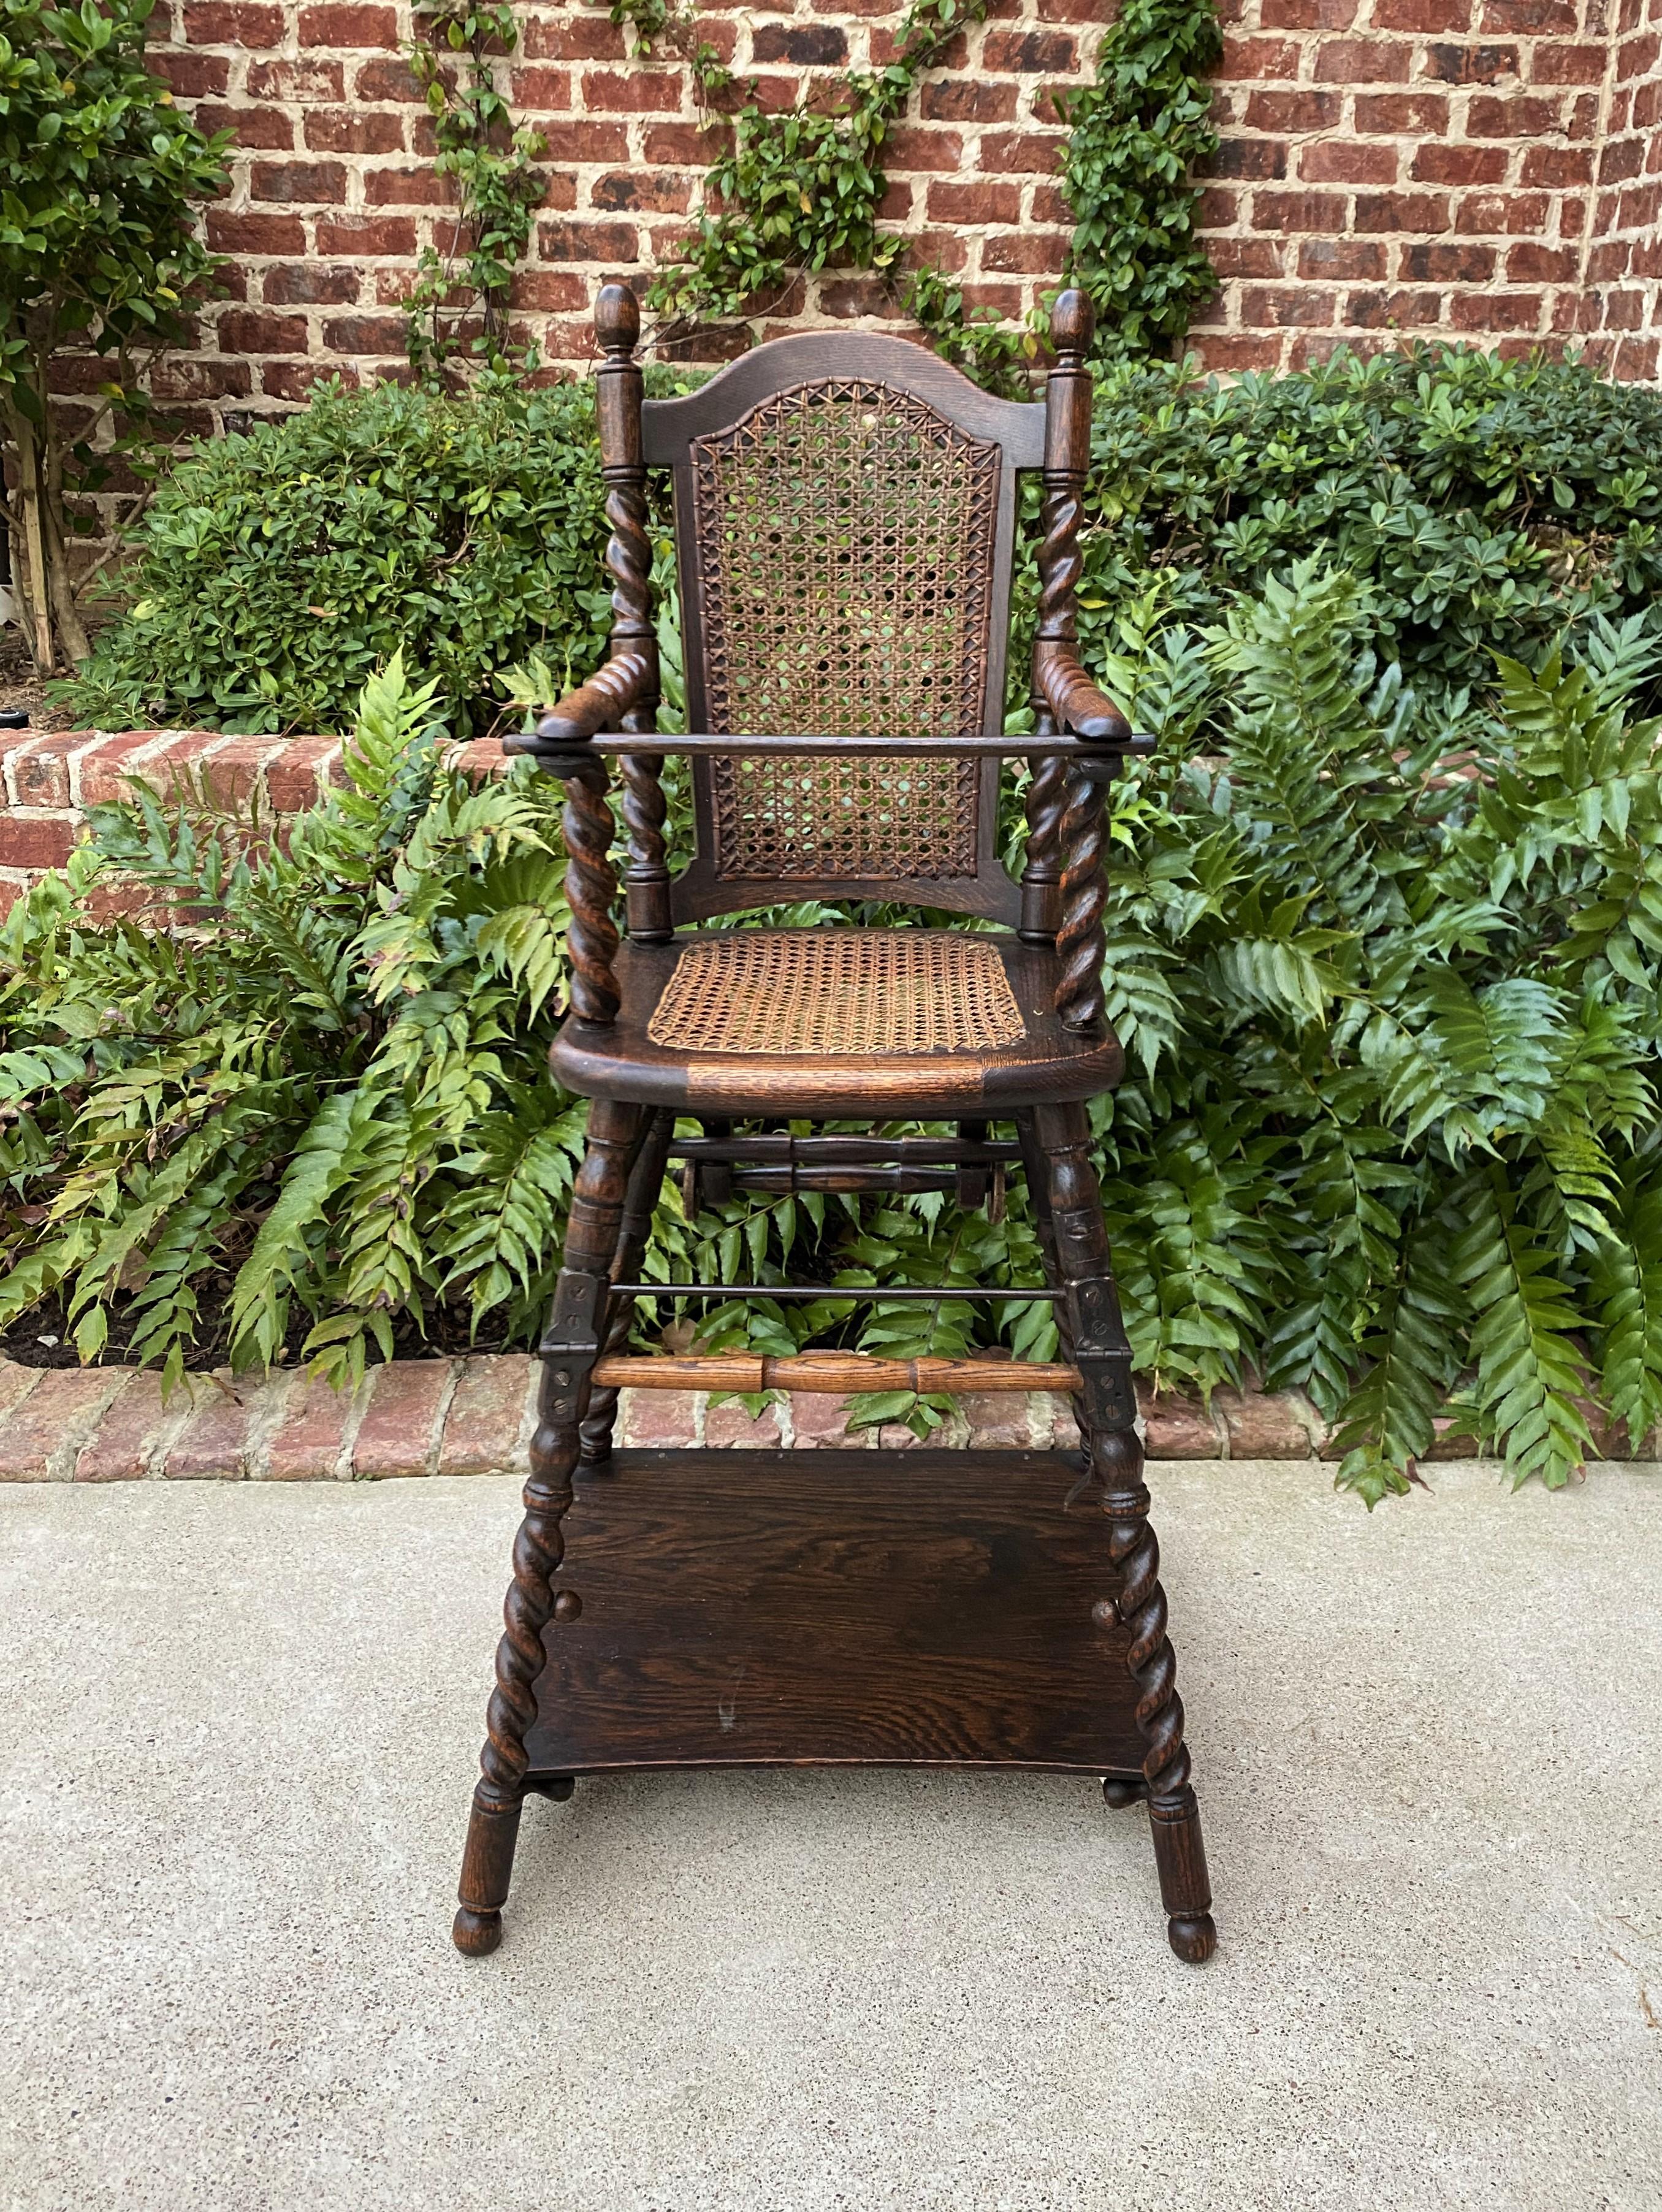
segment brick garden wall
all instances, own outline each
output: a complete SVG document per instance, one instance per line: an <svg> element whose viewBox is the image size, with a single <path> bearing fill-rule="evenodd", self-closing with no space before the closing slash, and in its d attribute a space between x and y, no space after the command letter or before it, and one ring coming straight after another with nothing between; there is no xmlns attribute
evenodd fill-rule
<svg viewBox="0 0 1662 2212"><path fill-rule="evenodd" d="M1632 379L1658 373L1656 204L1662 180L1658 0L1222 0L1228 35L1214 108L1224 138L1204 204L1205 235L1223 287L1193 337L1203 361L1222 370L1293 366L1343 339L1366 346L1434 333L1517 348L1576 339ZM167 396L195 410L203 427L227 410L267 413L297 403L323 369L367 379L396 371L403 355L399 301L422 242L446 234L446 189L432 171L430 128L400 52L411 31L410 0L167 0L156 16L157 61L205 123L237 131L232 192L207 217L210 242L233 258L232 296L206 312L197 348L167 370ZM682 232L723 126L701 130L688 72L667 58L631 63L604 5L523 5L521 52L503 70L517 110L548 136L547 193L516 296L523 328L555 366L585 365L589 301L604 276L647 267ZM961 279L971 299L1018 316L1058 270L1069 220L1052 177L1063 140L1051 95L1089 80L1113 0L997 0L990 20L966 33L889 142L887 217ZM707 35L780 106L810 81L884 59L900 11L898 0L797 0L793 9L739 8L715 0L703 12ZM830 271L802 289L763 329L895 314L871 279Z"/></svg>
<svg viewBox="0 0 1662 2212"><path fill-rule="evenodd" d="M1659 245L1658 218L1662 210L1662 0L1620 0L1619 33L1614 46L1588 262L1588 296L1596 303L1597 327L1617 374L1640 380L1656 379L1662 310L1659 304L1659 277L1662 276L1662 246Z"/></svg>

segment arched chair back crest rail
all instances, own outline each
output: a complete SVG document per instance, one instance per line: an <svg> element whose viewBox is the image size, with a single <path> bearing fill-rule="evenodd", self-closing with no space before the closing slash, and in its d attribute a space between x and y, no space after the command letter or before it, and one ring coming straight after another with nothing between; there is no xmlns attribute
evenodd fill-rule
<svg viewBox="0 0 1662 2212"><path fill-rule="evenodd" d="M543 1358L539 1411L462 1875L454 1940L471 1954L496 1948L524 1796L567 1796L580 1773L688 1765L955 1764L1101 1773L1110 1804L1147 1801L1173 1948L1199 1961L1216 1942L1120 1314L1090 1150L1086 1102L1118 1082L1124 1058L1103 1013L1105 788L1138 739L1077 662L1075 600L1091 413L1089 303L1072 290L1056 301L1045 403L996 399L922 348L885 336L810 333L764 343L683 398L644 401L634 294L609 284L597 301L598 414L613 580L610 658L513 745L564 781L572 990L550 1065L561 1085L593 1101ZM1027 1174L1064 1360L880 1361L852 1353L628 1357L633 1292L665 1165L675 1157L713 1200L739 1191L947 1189L975 1207L1012 1162ZM730 1390L1065 1389L1079 1421L1081 1451L613 1451L620 1388ZM1006 658L1018 477L1044 478L1032 736L1004 735ZM662 736L646 492L649 469L671 471L689 736ZM895 902L998 925L992 929L689 927L717 917L819 899ZM690 757L697 854L670 875L660 768L670 752ZM1013 882L997 851L1000 763L1029 757L1024 873ZM733 1134L733 1122L838 1120L870 1124L871 1135ZM617 923L610 762L619 767L626 932ZM955 1121L956 1139L883 1137L881 1124ZM704 1136L676 1143L676 1116L696 1117Z"/></svg>

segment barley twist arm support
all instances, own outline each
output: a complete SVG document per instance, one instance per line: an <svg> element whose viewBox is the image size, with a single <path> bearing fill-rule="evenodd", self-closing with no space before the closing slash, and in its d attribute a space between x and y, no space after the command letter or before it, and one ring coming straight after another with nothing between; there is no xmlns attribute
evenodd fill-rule
<svg viewBox="0 0 1662 2212"><path fill-rule="evenodd" d="M1083 564L1079 544L1090 448L1092 382L1087 359L1095 326L1091 306L1083 294L1071 289L1059 295L1052 307L1051 333L1056 362L1047 380L1038 625L1034 650L1034 695L1041 709L1041 726L1073 726L1078 733L1104 741L1104 762L1067 765L1065 806L1054 835L1060 867L1057 1011L1065 1027L1088 1030L1100 1023L1104 1008L1101 976L1106 883L1101 866L1106 842L1101 793L1095 779L1113 769L1111 744L1131 735L1124 719L1085 678L1077 662L1076 593ZM1054 785L1047 782L1041 799L1030 795L1029 805L1054 809Z"/></svg>
<svg viewBox="0 0 1662 2212"><path fill-rule="evenodd" d="M1022 882L1022 901L1020 933L1028 942L1047 943L1055 941L1061 861L1060 828L1067 801L1067 762L1052 754L1034 760L1025 796L1028 836Z"/></svg>
<svg viewBox="0 0 1662 2212"><path fill-rule="evenodd" d="M1104 865L1107 836L1103 786L1096 780L1101 769L1075 768L1067 777L1067 804L1059 825L1061 915L1056 939L1059 966L1055 1001L1059 1019L1069 1029L1090 1029L1102 1020L1105 1005L1102 979L1106 941L1103 923L1107 887Z"/></svg>
<svg viewBox="0 0 1662 2212"><path fill-rule="evenodd" d="M670 880L664 828L668 809L661 781L662 755L628 755L623 757L621 772L623 788L622 807L628 856L624 875L630 937L643 942L669 942L673 936L670 908Z"/></svg>
<svg viewBox="0 0 1662 2212"><path fill-rule="evenodd" d="M621 1001L613 965L620 936L612 914L617 880L610 858L615 824L607 799L607 769L598 757L576 762L564 757L553 764L567 782L562 827L567 857L566 887L571 915L566 945L571 967L570 1004L579 1021L607 1025L615 1020Z"/></svg>

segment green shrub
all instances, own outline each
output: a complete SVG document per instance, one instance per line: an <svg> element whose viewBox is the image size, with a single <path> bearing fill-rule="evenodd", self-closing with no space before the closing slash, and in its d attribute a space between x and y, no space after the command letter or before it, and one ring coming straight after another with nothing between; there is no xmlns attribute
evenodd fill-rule
<svg viewBox="0 0 1662 2212"><path fill-rule="evenodd" d="M1172 365L1119 365L1100 380L1081 626L1086 659L1100 662L1120 608L1143 600L1166 620L1213 622L1242 593L1315 550L1371 584L1381 638L1416 685L1487 685L1493 647L1534 659L1561 631L1650 606L1662 589L1662 394L1602 381L1588 368L1426 348L1220 387ZM499 708L497 673L535 653L580 678L597 659L606 624L602 495L589 391L575 385L526 396L499 383L459 402L384 386L364 393L324 392L305 413L199 448L164 489L139 533L139 602L64 695L82 717L101 725L160 721L255 730L344 729L361 683L396 650L438 682L440 707L459 732L488 728ZM1030 611L1035 590L1030 538L1017 605ZM1020 653L1012 657L1013 696L1024 687Z"/></svg>
<svg viewBox="0 0 1662 2212"><path fill-rule="evenodd" d="M1107 641L1116 610L1151 590L1168 617L1215 622L1235 597L1313 553L1368 583L1380 639L1416 686L1488 684L1493 649L1535 660L1565 629L1578 632L1599 611L1615 619L1653 605L1662 587L1662 392L1607 382L1586 368L1539 359L1511 362L1464 349L1416 347L1364 360L1345 354L1295 376L1248 375L1227 388L1196 381L1175 364L1118 368L1099 386L1082 629L1088 658Z"/></svg>
<svg viewBox="0 0 1662 2212"><path fill-rule="evenodd" d="M79 678L59 690L77 714L100 726L193 723L246 732L343 730L365 680L402 647L437 684L437 704L454 730L471 734L494 719L493 672L536 653L580 679L602 655L610 615L601 564L606 534L590 388L576 385L527 393L497 380L470 399L445 398L385 383L361 392L324 388L303 413L200 446L161 489L139 532L136 603L127 618L106 634Z"/></svg>
<svg viewBox="0 0 1662 2212"><path fill-rule="evenodd" d="M1627 723L1623 702L1654 673L1659 644L1641 619L1591 627L1585 665L1567 669L1555 648L1535 672L1502 656L1494 712L1414 696L1377 647L1379 620L1366 587L1307 562L1202 639L1180 629L1152 642L1128 622L1111 664L1121 691L1165 742L1120 793L1108 926L1110 1015L1143 1073L1106 1104L1107 1203L1137 1360L1144 1372L1209 1387L1252 1364L1276 1384L1302 1386L1343 1428L1342 1480L1372 1498L1405 1487L1428 1443L1438 1392L1467 1370L1470 1426L1522 1476L1562 1483L1590 1443L1578 1394L1601 1396L1639 1441L1662 1410L1662 1151L1655 1089L1662 1024L1662 789L1656 720ZM1192 758L1194 733L1209 721L1222 731L1222 757Z"/></svg>
<svg viewBox="0 0 1662 2212"><path fill-rule="evenodd" d="M41 0L0 0L0 522L7 534L24 636L40 677L87 654L71 538L88 520L75 512L79 499L104 489L119 460L143 481L155 476L150 375L171 344L179 343L219 264L199 241L194 205L228 186L222 155L234 133L204 136L144 64L153 0L87 0L73 9ZM70 349L98 358L97 389L68 376Z"/></svg>
<svg viewBox="0 0 1662 2212"><path fill-rule="evenodd" d="M1122 619L1109 661L1115 683L1163 744L1117 788L1107 981L1133 1076L1096 1110L1125 1306L1139 1369L1162 1384L1209 1388L1252 1368L1308 1391L1344 1429L1343 1480L1371 1500L1411 1480L1441 1389L1466 1372L1468 1419L1522 1477L1564 1482L1588 1447L1582 1395L1600 1398L1637 1439L1662 1415L1662 1158L1654 1095L1662 1007L1662 791L1656 722L1623 720L1657 653L1641 621L1590 626L1581 666L1501 661L1496 708L1412 694L1380 652L1368 588L1307 563L1204 635ZM449 1306L531 1335L555 1265L584 1109L549 1086L542 1060L561 993L561 874L548 793L525 769L477 793L437 764L429 690L409 696L397 667L367 691L347 788L296 823L290 850L240 854L221 825L144 800L97 811L95 843L15 907L0 937L1 1327L49 1296L63 1300L84 1357L99 1357L115 1316L136 1353L179 1368L206 1289L227 1293L233 1356L267 1360L298 1324L311 1354L349 1374L404 1321ZM666 1183L646 1268L657 1279L786 1279L938 1285L938 1302L727 1306L705 1340L781 1349L837 1333L873 1351L958 1352L985 1327L1039 1358L1055 1346L1052 1311L1018 1296L1040 1264L1022 1190L997 1225L943 1199L730 1200L688 1224ZM76 896L107 866L222 911L197 943L79 921ZM870 1399L859 1417L933 1425L943 1401ZM952 1292L977 1281L1013 1290L990 1317ZM1221 733L1228 759L1194 756L1202 729Z"/></svg>

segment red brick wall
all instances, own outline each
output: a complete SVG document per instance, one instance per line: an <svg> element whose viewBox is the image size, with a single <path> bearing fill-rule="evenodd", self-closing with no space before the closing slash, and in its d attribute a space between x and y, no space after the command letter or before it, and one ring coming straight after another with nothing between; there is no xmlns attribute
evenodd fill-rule
<svg viewBox="0 0 1662 2212"><path fill-rule="evenodd" d="M85 834L87 809L131 795L130 779L137 779L167 797L190 793L231 808L255 809L262 820L295 814L314 803L325 783L340 781L341 738L337 737L249 737L202 731L58 732L28 729L0 732L0 915L51 868L62 867ZM94 885L88 906L93 920L119 915L149 916L154 911L144 896L117 878Z"/></svg>
<svg viewBox="0 0 1662 2212"><path fill-rule="evenodd" d="M1658 147L1656 35L1638 20L1648 0L1225 0L1227 44L1215 105L1224 141L1205 202L1206 234L1223 286L1194 337L1204 360L1221 368L1290 364L1344 337L1366 345L1432 333L1513 346L1584 337L1634 377L1654 374L1655 250L1649 238ZM410 0L173 0L158 17L159 61L205 122L237 129L232 194L208 216L211 241L234 258L234 295L204 315L200 347L168 371L168 395L211 411L293 404L324 368L373 377L402 359L400 300L421 243L446 231L445 189L432 173L430 128L399 52L410 30ZM587 305L603 276L646 266L681 232L719 135L701 131L687 71L664 55L632 63L603 5L534 0L521 9L521 52L503 70L516 108L548 134L547 194L516 296L525 327L556 365L585 360ZM1018 315L1058 269L1068 219L1051 177L1062 141L1050 94L1088 80L1113 0L1000 0L927 82L889 144L887 216L961 277L971 298ZM885 58L900 0L795 0L794 8L740 9L719 0L704 11L707 34L780 106L805 79ZM804 288L768 326L894 313L870 279L832 271Z"/></svg>
<svg viewBox="0 0 1662 2212"><path fill-rule="evenodd" d="M1662 315L1659 311L1659 277L1662 276L1662 248L1658 242L1658 218L1662 210L1662 0L1620 0L1604 140L1601 147L1588 261L1588 318L1583 327L1603 333L1598 343L1619 376L1650 381L1657 378Z"/></svg>

